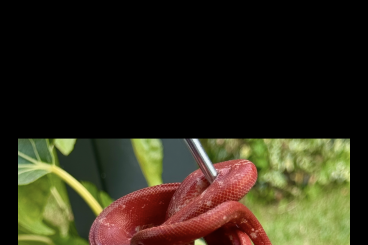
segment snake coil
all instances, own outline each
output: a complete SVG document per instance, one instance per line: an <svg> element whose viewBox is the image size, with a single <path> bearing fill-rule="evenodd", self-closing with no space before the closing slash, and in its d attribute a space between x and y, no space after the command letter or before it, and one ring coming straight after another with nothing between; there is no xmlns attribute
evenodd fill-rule
<svg viewBox="0 0 368 245"><path fill-rule="evenodd" d="M89 239L91 245L193 245L196 238L204 237L208 245L252 245L251 241L256 245L272 245L261 224L249 209L238 201L247 194L256 181L257 177L257 171L255 165L247 160L240 159L222 162L213 165L219 174L214 182L210 185L200 170L193 171L182 183L164 184L146 188L136 191L118 199L110 205L95 219L90 230Z"/></svg>

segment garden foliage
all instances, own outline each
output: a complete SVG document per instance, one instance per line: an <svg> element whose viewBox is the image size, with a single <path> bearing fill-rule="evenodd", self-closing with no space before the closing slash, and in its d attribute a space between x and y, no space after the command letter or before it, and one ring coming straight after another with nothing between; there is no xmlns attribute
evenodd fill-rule
<svg viewBox="0 0 368 245"><path fill-rule="evenodd" d="M220 162L228 160L241 158L250 160L256 165L258 172L258 177L257 182L248 195L248 198L258 198L263 201L276 201L286 197L292 197L305 196L312 197L323 188L333 185L350 185L350 139L200 139L202 144L213 163Z"/></svg>

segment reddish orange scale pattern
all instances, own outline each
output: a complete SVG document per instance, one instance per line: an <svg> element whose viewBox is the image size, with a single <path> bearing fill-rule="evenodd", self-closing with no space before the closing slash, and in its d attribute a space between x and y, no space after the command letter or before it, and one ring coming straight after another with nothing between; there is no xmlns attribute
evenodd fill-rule
<svg viewBox="0 0 368 245"><path fill-rule="evenodd" d="M219 175L210 186L200 170L192 172L182 183L165 184L142 189L125 196L117 200L104 210L96 219L91 227L89 239L91 245L148 245L152 244L171 245L193 245L196 238L204 237L208 245L251 245L250 239L256 245L262 244L271 245L266 233L257 219L248 208L238 202L253 186L257 178L257 173L255 165L247 160L233 160L214 164Z"/></svg>

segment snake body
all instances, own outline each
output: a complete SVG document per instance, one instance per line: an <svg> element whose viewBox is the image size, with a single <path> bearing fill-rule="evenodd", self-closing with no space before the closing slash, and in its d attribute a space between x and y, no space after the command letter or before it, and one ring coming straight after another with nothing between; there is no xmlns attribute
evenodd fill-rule
<svg viewBox="0 0 368 245"><path fill-rule="evenodd" d="M208 245L252 245L251 241L256 245L272 245L262 226L250 210L238 201L247 193L255 183L257 178L257 171L255 165L247 160L239 159L213 164L218 173L214 182L210 185L200 170L193 171L182 183L163 184L138 190L118 199L109 206L95 219L90 230L89 239L91 245L179 245L193 245L196 238L204 237Z"/></svg>

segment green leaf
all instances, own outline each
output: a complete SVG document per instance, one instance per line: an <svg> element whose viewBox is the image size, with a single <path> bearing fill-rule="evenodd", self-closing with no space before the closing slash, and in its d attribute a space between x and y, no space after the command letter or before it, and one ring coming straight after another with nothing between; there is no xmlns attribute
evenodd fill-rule
<svg viewBox="0 0 368 245"><path fill-rule="evenodd" d="M47 203L44 210L43 216L44 220L52 226L58 229L61 236L67 236L69 232L69 227L70 221L74 220L73 219L73 216L69 207L64 201L61 197L60 193L58 191L55 187L51 187L51 194L48 199Z"/></svg>
<svg viewBox="0 0 368 245"><path fill-rule="evenodd" d="M158 139L131 139L134 151L141 168L144 176L149 186L153 186L155 185L162 184L162 168L163 150L161 141Z"/></svg>
<svg viewBox="0 0 368 245"><path fill-rule="evenodd" d="M49 150L49 144L47 139L18 139L18 152L21 152L34 160L46 163L52 163L52 158L51 153ZM22 158L20 160L18 155L18 164L23 163L31 163L33 162L27 160L27 159Z"/></svg>
<svg viewBox="0 0 368 245"><path fill-rule="evenodd" d="M23 235L18 235L18 245L88 245L88 242L84 239L79 237L73 236L62 237L57 235L54 235L50 237L41 236L37 235L29 234L21 234Z"/></svg>
<svg viewBox="0 0 368 245"><path fill-rule="evenodd" d="M46 176L49 178L51 186L51 194L48 199L43 215L44 219L48 224L54 228L58 229L61 236L67 236L68 234L73 235L71 234L77 235L70 229L74 219L66 189L65 184L59 177L53 174ZM55 165L59 166L58 158L55 147L52 151L52 153L55 159Z"/></svg>
<svg viewBox="0 0 368 245"><path fill-rule="evenodd" d="M57 237L52 237L53 242L54 240L55 245L89 245L89 243L84 239L80 237L72 236L65 237L55 236Z"/></svg>
<svg viewBox="0 0 368 245"><path fill-rule="evenodd" d="M18 235L21 234L25 234L29 233L29 231L23 227L18 223Z"/></svg>
<svg viewBox="0 0 368 245"><path fill-rule="evenodd" d="M43 242L35 241L18 241L18 245L54 245L54 243L51 244Z"/></svg>
<svg viewBox="0 0 368 245"><path fill-rule="evenodd" d="M52 245L54 244L49 244L44 242L30 241L18 241L18 245Z"/></svg>
<svg viewBox="0 0 368 245"><path fill-rule="evenodd" d="M101 203L100 203L103 208L105 208L111 204L111 203L115 200L111 198L106 192L102 191L100 191L100 197Z"/></svg>
<svg viewBox="0 0 368 245"><path fill-rule="evenodd" d="M52 229L42 222L43 216L44 207L46 203L50 193L50 187L48 179L45 176L35 181L31 184L22 186L18 186L18 223L25 229L33 233L41 235L51 235L55 233L53 229Z"/></svg>
<svg viewBox="0 0 368 245"><path fill-rule="evenodd" d="M33 182L34 181L47 174L51 172L47 170L41 170L34 167L18 166L18 185L26 185Z"/></svg>
<svg viewBox="0 0 368 245"><path fill-rule="evenodd" d="M62 154L66 156L70 154L74 148L75 142L76 144L76 139L54 139L54 145L59 149Z"/></svg>
<svg viewBox="0 0 368 245"><path fill-rule="evenodd" d="M26 185L40 178L45 175L51 171L51 165L53 162L53 157L52 157L47 139L18 139L18 185Z"/></svg>
<svg viewBox="0 0 368 245"><path fill-rule="evenodd" d="M99 191L97 187L92 183L87 181L81 181L81 183L91 194L103 208L105 208L111 204L114 200L105 192L103 191Z"/></svg>
<svg viewBox="0 0 368 245"><path fill-rule="evenodd" d="M20 234L22 235L18 235L18 245L55 245L51 239L49 237L36 235L32 234Z"/></svg>

